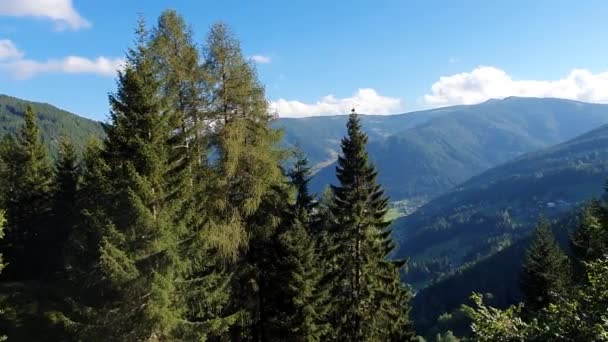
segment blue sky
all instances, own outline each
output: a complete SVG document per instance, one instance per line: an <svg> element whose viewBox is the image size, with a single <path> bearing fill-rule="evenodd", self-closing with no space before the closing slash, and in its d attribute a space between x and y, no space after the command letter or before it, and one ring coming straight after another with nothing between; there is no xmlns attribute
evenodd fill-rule
<svg viewBox="0 0 608 342"><path fill-rule="evenodd" d="M360 113L387 114L448 105L478 103L492 97L518 96L553 96L593 102L608 102L608 23L608 1L521 0L501 1L406 1L396 0L356 1L278 0L166 1L106 0L0 0L0 93L32 100L48 102L81 115L102 120L108 116L107 94L115 89L114 70L132 40L137 13L141 13L152 23L165 8L175 8L194 27L197 42L202 42L210 25L218 20L228 23L241 41L244 53L258 61L257 68L273 107L282 116L301 116L344 113L354 105Z"/></svg>

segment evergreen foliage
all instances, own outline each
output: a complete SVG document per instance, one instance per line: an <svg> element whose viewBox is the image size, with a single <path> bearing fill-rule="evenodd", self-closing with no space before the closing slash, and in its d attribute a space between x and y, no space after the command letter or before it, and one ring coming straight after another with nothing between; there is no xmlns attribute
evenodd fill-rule
<svg viewBox="0 0 608 342"><path fill-rule="evenodd" d="M526 310L537 311L546 307L551 303L555 303L557 299L565 295L568 287L568 282L571 276L569 261L565 254L557 244L554 238L549 224L545 219L541 218L537 225L532 242L528 249L524 263L522 267L521 284Z"/></svg>
<svg viewBox="0 0 608 342"><path fill-rule="evenodd" d="M4 211L0 211L0 239L4 238L4 230L6 222L6 221L4 217ZM4 269L6 265L4 264L3 259L1 253L0 256L0 272Z"/></svg>
<svg viewBox="0 0 608 342"><path fill-rule="evenodd" d="M608 251L608 205L605 201L599 200L591 200L581 211L578 226L576 230L572 233L571 244L573 250L578 260L585 262L593 261L605 255Z"/></svg>
<svg viewBox="0 0 608 342"><path fill-rule="evenodd" d="M176 242L179 241L178 226L172 221L174 208L167 198L168 149L166 143L171 131L163 115L164 104L159 95L159 83L155 76L151 55L145 44L147 38L143 23L139 25L137 46L129 52L125 70L119 73L117 92L110 95L111 122L104 127L106 132L105 148L102 157L108 165L109 199L104 208L110 222L98 228L102 233L99 249L98 271L100 278L105 280L105 286L111 294L95 314L96 322L92 332L93 336L112 336L113 340L133 341L163 339L168 338L176 328L183 310L171 306L175 293L174 281L179 279L179 268Z"/></svg>
<svg viewBox="0 0 608 342"><path fill-rule="evenodd" d="M78 188L80 180L80 166L76 149L72 142L69 138L64 138L60 144L58 158L55 164L55 184L52 199L52 213L53 231L52 240L46 242L52 244L55 262L54 269L59 270L63 269L65 262L65 254L67 247L69 234L73 231L79 217L77 202L78 192Z"/></svg>
<svg viewBox="0 0 608 342"><path fill-rule="evenodd" d="M323 341L331 329L326 318L328 308L327 290L320 284L324 274L323 268L319 267L320 255L317 242L311 226L315 223L315 200L308 190L311 172L306 158L300 150L295 150L295 164L288 174L292 185L296 191L295 201L288 212L288 218L278 230L274 237L274 263L270 283L275 289L270 316L268 320L275 331L273 340L300 341Z"/></svg>
<svg viewBox="0 0 608 342"><path fill-rule="evenodd" d="M581 210L579 224L571 239L575 261L582 269L570 282L561 282L559 277L545 275L537 270L551 269L562 277L564 272L555 268L564 257L552 247L554 242L546 225L540 222L535 239L529 252L524 272L536 269L536 273L530 271L526 288L532 296L526 304L533 309L532 313L522 314L523 303L504 310L484 306L479 295L473 296L477 308L464 307L465 312L472 321L473 340L534 341L608 341L608 288L605 281L608 277L607 246L602 239L607 228L603 217L606 200L594 200ZM538 298L544 296L541 292L550 292L548 301L534 301ZM551 260L551 262L539 262L541 255ZM544 249L545 253L535 253ZM548 290L551 286L556 290Z"/></svg>
<svg viewBox="0 0 608 342"><path fill-rule="evenodd" d="M5 223L4 212L0 210L0 238L1 240L4 236L4 229ZM5 265L3 261L2 255L0 253L0 272L4 269ZM0 341L4 341L6 340L6 336L2 335L0 335ZM4 313L2 312L4 311L0 310L0 314Z"/></svg>
<svg viewBox="0 0 608 342"><path fill-rule="evenodd" d="M3 243L3 251L10 262L6 272L13 279L35 278L47 273L47 263L50 259L49 248L44 242L53 232L49 231L47 224L51 207L51 198L53 182L53 171L46 149L42 143L34 112L28 107L24 116L24 123L14 138L7 136L2 145L0 156L3 165L0 173L1 184L2 204L5 209L8 222L6 238Z"/></svg>
<svg viewBox="0 0 608 342"><path fill-rule="evenodd" d="M389 223L385 219L388 201L380 185L376 184L376 172L374 166L369 162L366 150L367 136L362 132L358 116L352 111L347 126L347 135L341 142L342 153L339 158L336 174L340 184L332 187L334 197L331 210L335 220L335 225L331 235L334 267L331 276L331 310L330 317L337 338L353 341L394 340L399 341L406 340L414 335L408 318L410 293L406 287L399 282L400 270L405 262L387 260L388 256L395 246L390 236Z"/></svg>

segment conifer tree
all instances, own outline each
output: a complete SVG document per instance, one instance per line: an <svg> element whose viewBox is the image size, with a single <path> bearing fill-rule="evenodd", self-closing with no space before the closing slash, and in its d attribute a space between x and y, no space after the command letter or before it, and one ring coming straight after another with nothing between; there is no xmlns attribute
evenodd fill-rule
<svg viewBox="0 0 608 342"><path fill-rule="evenodd" d="M582 210L579 219L578 226L571 236L571 245L578 262L587 262L594 261L608 253L608 210L607 203L602 200L591 200ZM577 265L582 269L582 265Z"/></svg>
<svg viewBox="0 0 608 342"><path fill-rule="evenodd" d="M329 326L326 320L328 298L326 289L321 286L321 280L324 275L317 248L317 244L311 230L311 226L315 220L314 216L315 200L308 190L308 184L311 172L306 159L302 151L298 149L295 153L296 160L293 168L289 173L292 185L296 191L296 198L288 214L289 218L285 222L278 230L275 239L273 264L271 269L273 273L270 277L270 285L275 287L275 296L270 304L268 323L275 340L300 341L323 341L329 330Z"/></svg>
<svg viewBox="0 0 608 342"><path fill-rule="evenodd" d="M264 88L260 85L254 67L244 58L238 42L225 24L216 24L211 28L204 50L203 70L206 80L204 87L211 132L210 148L214 155L212 161L213 183L208 190L210 214L216 230L209 233L233 244L222 248L233 252L234 263L228 267L235 272L232 302L232 309L241 312L240 327L233 329L232 339L264 340L265 304L272 295L265 279L272 239L288 207L289 189L280 165L283 154L277 147L282 134L268 126L272 118L265 96Z"/></svg>
<svg viewBox="0 0 608 342"><path fill-rule="evenodd" d="M296 218L308 226L310 222L314 221L313 212L317 205L314 195L310 194L308 186L311 178L312 172L308 164L308 160L299 146L296 146L294 153L295 164L288 174L292 185L296 191L296 198L293 210Z"/></svg>
<svg viewBox="0 0 608 342"><path fill-rule="evenodd" d="M53 244L56 270L64 267L64 257L67 247L68 239L76 224L79 217L77 201L78 193L78 186L80 175L80 167L77 154L72 141L67 138L63 138L60 143L59 155L55 167L55 183L53 196L52 200L53 230L52 240L47 242Z"/></svg>
<svg viewBox="0 0 608 342"><path fill-rule="evenodd" d="M119 72L117 92L110 95L111 122L104 127L107 135L101 156L107 167L103 176L108 182L108 193L102 216L93 219L101 225L102 231L96 277L104 282L104 292L109 293L95 307L93 319L82 326L87 339L98 339L105 335L107 339L121 341L171 340L186 309L174 305L177 294L175 286L180 274L180 262L178 250L179 232L184 230L173 218L176 210L171 201L167 201L168 185L166 177L169 167L169 154L167 141L172 131L167 122L153 62L147 46L147 34L142 20L138 28L137 46L128 53L125 69Z"/></svg>
<svg viewBox="0 0 608 342"><path fill-rule="evenodd" d="M173 128L168 143L170 147L169 154L168 198L178 210L175 218L186 230L181 233L180 254L185 280L178 283L178 290L181 294L182 305L187 307L188 324L180 324L180 338L199 339L225 332L238 316L224 310L228 302L232 273L226 271L223 266L238 252L239 243L234 244L233 226L219 224L210 211L209 189L213 181L207 159L210 134L206 97L203 91L206 80L197 49L192 39L192 33L182 17L170 9L162 13L151 35L150 46L159 80L169 126ZM206 322L205 330L193 322Z"/></svg>
<svg viewBox="0 0 608 342"><path fill-rule="evenodd" d="M243 56L239 44L227 26L220 23L212 27L207 40L204 69L209 80L206 85L209 108L209 112L214 124L215 135L212 143L218 154L216 166L220 178L218 183L219 191L218 205L223 212L230 216L238 216L236 220L245 219L255 213L265 195L272 186L284 181L279 162L282 156L277 147L282 134L268 126L272 117L270 113L263 86L259 83L255 69Z"/></svg>
<svg viewBox="0 0 608 342"><path fill-rule="evenodd" d="M404 341L414 336L408 316L410 295L408 289L399 282L400 270L405 262L387 260L388 256L395 246L390 236L389 222L385 221L388 201L380 185L376 183L376 172L374 166L369 162L366 150L367 136L362 132L359 118L353 111L347 124L347 135L341 142L342 153L339 158L336 174L340 184L332 187L334 195L332 213L335 218L335 226L332 235L336 266L331 282L332 313L333 323L337 338L353 341Z"/></svg>
<svg viewBox="0 0 608 342"><path fill-rule="evenodd" d="M156 71L160 80L160 87L163 100L166 104L165 113L168 117L168 124L175 129L169 141L171 147L170 158L172 164L175 184L174 189L176 197L192 198L192 192L201 187L196 183L200 167L206 166L206 146L208 138L207 129L204 125L206 121L205 100L203 90L204 76L198 51L192 39L192 33L181 16L171 9L161 13L156 26L152 31L150 43L151 53L154 57ZM187 183L181 185L180 180Z"/></svg>
<svg viewBox="0 0 608 342"><path fill-rule="evenodd" d="M541 309L546 307L551 303L555 303L559 297L564 295L568 287L568 280L570 276L568 258L558 245L555 240L548 221L541 218L537 225L531 245L528 248L521 275L521 288L524 295L524 301L526 310L530 312L536 312Z"/></svg>
<svg viewBox="0 0 608 342"><path fill-rule="evenodd" d="M4 217L4 211L0 211L0 239L4 238L4 230L6 222L5 218ZM5 265L3 261L2 255L0 253L0 272L4 269Z"/></svg>
<svg viewBox="0 0 608 342"><path fill-rule="evenodd" d="M0 239L4 238L4 230L5 224L4 211L0 211ZM3 261L2 254L0 254L0 272L4 269L5 265ZM0 341L4 341L6 340L6 336L2 335L0 335ZM0 310L0 314L4 313L2 312L4 311Z"/></svg>
<svg viewBox="0 0 608 342"><path fill-rule="evenodd" d="M51 204L50 202L52 190L53 172L45 147L41 141L39 128L36 123L35 115L29 106L24 113L24 123L18 132L15 138L7 137L4 143L0 156L3 165L1 178L2 182L2 203L5 209L8 222L5 244L5 256L9 262L7 272L11 278L30 278L37 277L45 273L49 262L49 250L45 243L46 238L53 233L49 231L48 221Z"/></svg>
<svg viewBox="0 0 608 342"><path fill-rule="evenodd" d="M102 292L97 286L100 282L101 276L100 272L90 272L96 269L99 259L99 246L103 233L103 227L111 224L105 210L106 206L110 203L112 190L109 175L110 168L102 156L103 149L100 141L92 137L86 144L80 167L80 184L77 191L76 208L76 223L73 229L68 232L66 247L65 266L72 288L71 293L73 300L80 303L82 307L92 306L94 302L103 300L103 296L97 296ZM84 295L89 293L93 295Z"/></svg>

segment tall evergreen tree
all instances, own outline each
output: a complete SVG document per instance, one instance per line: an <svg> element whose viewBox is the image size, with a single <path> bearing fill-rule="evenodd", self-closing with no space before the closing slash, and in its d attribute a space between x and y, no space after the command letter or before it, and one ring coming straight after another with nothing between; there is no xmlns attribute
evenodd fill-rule
<svg viewBox="0 0 608 342"><path fill-rule="evenodd" d="M79 217L77 201L78 193L78 186L80 175L80 167L77 154L72 141L67 138L63 138L60 144L59 155L55 167L55 184L52 198L53 232L52 240L46 243L53 244L55 264L56 269L62 269L65 263L64 258L67 247L69 236L74 228Z"/></svg>
<svg viewBox="0 0 608 342"><path fill-rule="evenodd" d="M164 104L160 95L159 82L147 44L148 37L142 20L138 28L137 46L128 53L125 69L119 72L117 92L110 95L111 122L104 127L107 136L101 156L107 168L103 177L109 181L107 199L103 209L104 215L93 220L103 225L97 228L102 230L96 276L104 282L104 292L108 293L95 309L93 319L81 327L88 340L104 338L119 341L171 340L186 309L175 305L176 283L180 278L181 265L178 250L179 233L185 229L173 219L177 208L167 198L168 190L169 150L167 142L172 132L164 112Z"/></svg>
<svg viewBox="0 0 608 342"><path fill-rule="evenodd" d="M413 337L412 327L408 319L410 294L407 288L400 283L400 270L405 262L387 260L388 256L395 246L390 236L389 222L385 220L388 201L380 185L376 183L376 172L374 166L369 162L366 150L367 137L362 131L359 118L353 109L347 124L347 135L341 142L342 153L339 158L336 174L340 184L332 187L334 195L332 213L335 218L335 226L332 236L334 248L336 268L332 277L332 317L335 331L338 338L353 341L402 341Z"/></svg>
<svg viewBox="0 0 608 342"><path fill-rule="evenodd" d="M99 246L103 233L103 228L111 223L107 216L105 208L111 200L112 189L109 174L110 168L102 156L103 149L100 141L93 138L86 143L80 166L81 178L77 193L76 206L76 224L68 233L65 259L64 263L71 286L70 295L83 307L92 306L95 301L104 301L102 292L98 287L102 276L100 272L96 272L99 259Z"/></svg>
<svg viewBox="0 0 608 342"><path fill-rule="evenodd" d="M543 308L547 307L550 303L555 303L559 297L563 296L567 290L570 276L570 267L568 258L558 245L555 240L548 221L541 218L537 225L531 245L528 248L521 275L521 288L524 295L524 301L526 310L530 312L536 312Z"/></svg>
<svg viewBox="0 0 608 342"><path fill-rule="evenodd" d="M53 233L49 231L48 221L51 203L53 172L46 148L41 142L39 129L36 123L35 115L29 106L24 113L24 123L18 132L15 138L7 137L3 145L0 157L3 165L1 178L2 182L2 203L5 208L8 222L6 238L4 242L5 257L10 261L6 272L13 278L28 278L37 277L45 273L48 265L50 252L45 242L46 238Z"/></svg>
<svg viewBox="0 0 608 342"><path fill-rule="evenodd" d="M329 326L326 320L328 298L326 289L321 286L321 282L324 270L320 264L316 238L311 232L311 225L314 221L315 198L308 192L308 184L311 172L306 159L302 151L298 149L295 154L296 160L293 168L289 173L292 185L296 191L296 197L286 220L278 229L275 237L276 241L272 247L274 255L269 282L275 289L275 295L268 305L268 326L273 340L296 341L323 341L329 330Z"/></svg>

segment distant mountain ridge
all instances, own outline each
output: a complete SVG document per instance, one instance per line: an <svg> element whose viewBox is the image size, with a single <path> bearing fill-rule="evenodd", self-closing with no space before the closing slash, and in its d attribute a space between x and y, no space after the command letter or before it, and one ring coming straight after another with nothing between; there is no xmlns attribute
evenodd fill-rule
<svg viewBox="0 0 608 342"><path fill-rule="evenodd" d="M56 153L60 139L64 136L70 137L78 148L83 147L91 136L100 137L104 135L101 123L88 119L79 116L58 108L49 104L24 100L9 96L0 94L0 137L9 134L14 134L22 124L23 120L23 115L28 105L30 105L37 116L38 122L41 132L42 140L52 153Z"/></svg>
<svg viewBox="0 0 608 342"><path fill-rule="evenodd" d="M432 198L484 171L526 153L560 143L608 122L608 105L587 103L553 98L527 98L511 97L500 100L490 100L477 105L456 106L389 116L373 116L362 115L362 124L370 139L368 150L379 171L379 180L394 200L423 196ZM322 165L311 184L315 191L321 191L327 184L336 182L332 160L337 154L339 143L345 132L346 115L297 119L278 119L273 125L284 129L286 145L299 144L313 164Z"/></svg>

